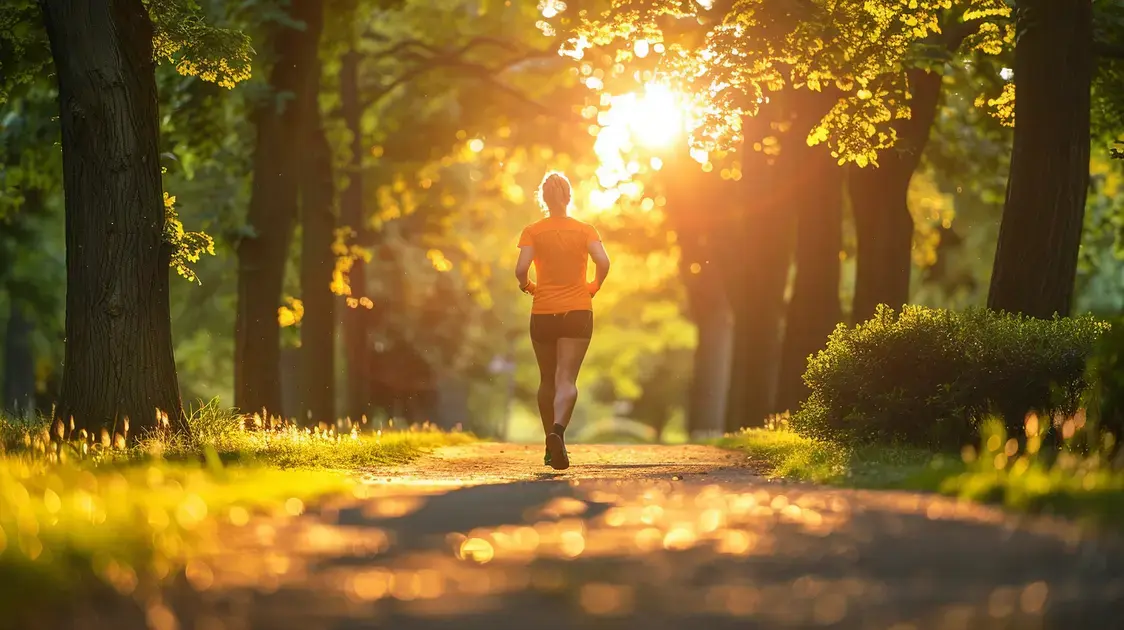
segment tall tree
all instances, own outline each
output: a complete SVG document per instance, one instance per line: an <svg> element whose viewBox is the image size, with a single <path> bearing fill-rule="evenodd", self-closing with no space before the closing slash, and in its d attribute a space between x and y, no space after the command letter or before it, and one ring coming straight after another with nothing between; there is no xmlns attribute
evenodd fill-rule
<svg viewBox="0 0 1124 630"><path fill-rule="evenodd" d="M941 91L941 74L914 68L909 73L912 95L909 102L910 118L896 122L897 144L881 158L878 167L850 168L848 186L857 237L857 250L855 292L851 312L852 321L860 322L870 318L880 303L896 309L909 301L914 225L907 202L910 181L920 162L936 113Z"/></svg>
<svg viewBox="0 0 1124 630"><path fill-rule="evenodd" d="M950 7L945 0L908 2L849 0L827 3L731 2L698 3L675 0L613 0L611 9L585 21L565 52L581 59L588 48L605 48L623 40L640 51L653 50L656 54L617 55L625 61L610 73L629 74L651 67L657 77L700 100L695 144L709 150L756 145L774 134L768 127L754 137L737 120L776 115L774 101L803 88L815 92L834 87L840 91L835 103L821 119L780 131L814 146L824 142L841 165L850 162L866 167L895 144L894 122L909 118L909 92L904 69L911 66L916 47L942 32L941 19L951 7L959 19L1001 18L1009 12L1001 0L963 0ZM781 153L770 170L743 166L748 208L740 231L730 230L729 251L744 253L730 270L736 341L728 410L728 428L761 422L772 407L779 354L779 332L791 245L792 215L784 199L792 196L791 181L800 168ZM1007 33L998 27L981 30L975 46L992 46ZM743 151L742 162L754 160L752 152Z"/></svg>
<svg viewBox="0 0 1124 630"><path fill-rule="evenodd" d="M3 385L0 389L0 410L19 416L31 413L35 408L35 381L34 364L35 358L31 343L34 330L34 322L27 312L27 307L18 301L10 300L8 318L4 333L3 374Z"/></svg>
<svg viewBox="0 0 1124 630"><path fill-rule="evenodd" d="M164 238L165 208L162 198L152 23L142 0L118 0L81 6L62 0L45 0L42 5L59 85L59 108L62 136L66 214L67 273L66 345L61 397L57 417L93 432L108 426L122 432L126 419L135 430L156 425L157 412L165 413L176 428L185 428L172 349L168 296L171 248Z"/></svg>
<svg viewBox="0 0 1124 630"><path fill-rule="evenodd" d="M249 233L238 243L238 304L235 322L235 406L245 411L281 410L279 305L292 234L298 211L301 131L305 123L303 114L318 58L317 49L322 8L320 0L293 0L287 14L293 23L278 20L272 24L269 36L273 58L269 81L271 92L259 105L254 114L256 133L251 200L247 218Z"/></svg>
<svg viewBox="0 0 1124 630"><path fill-rule="evenodd" d="M1007 194L988 298L988 307L1045 318L1070 313L1089 179L1091 86L1093 66L1093 25L1091 0L1020 0L1015 18L1019 37L1015 51L1016 98L1014 143Z"/></svg>
<svg viewBox="0 0 1124 630"><path fill-rule="evenodd" d="M822 148L803 147L798 144L784 149L798 152L797 160L803 165L795 182L797 187L792 202L797 225L794 260L796 274L792 292L786 310L783 348L774 409L778 411L794 411L807 394L803 379L809 357L824 346L830 333L842 319L839 289L843 232L843 172Z"/></svg>
<svg viewBox="0 0 1124 630"><path fill-rule="evenodd" d="M919 66L910 68L905 74L911 97L906 104L910 116L892 123L896 141L892 149L883 153L876 168L850 168L848 188L858 241L855 288L851 311L851 321L860 322L870 318L880 303L896 309L909 301L914 224L907 201L910 183L925 151L941 99L946 66L967 39L977 40L984 23L981 17L964 22L948 19L942 31L916 46ZM999 52L992 41L990 52Z"/></svg>
<svg viewBox="0 0 1124 630"><path fill-rule="evenodd" d="M366 152L362 128L363 104L360 97L359 78L362 57L353 43L341 58L340 81L340 114L350 135L349 154L346 170L346 184L340 196L340 224L351 231L354 240L360 247L369 245L364 209L364 184L363 157ZM342 312L342 335L346 360L345 401L344 414L357 420L370 409L369 391L369 366L371 355L368 349L368 339L371 314L367 309L345 308ZM351 267L349 281L358 295L366 295L366 265L359 264Z"/></svg>
<svg viewBox="0 0 1124 630"><path fill-rule="evenodd" d="M688 431L693 438L720 435L725 431L726 408L730 385L730 368L733 345L733 317L726 292L720 253L715 247L723 230L729 227L728 207L731 203L734 183L720 179L717 173L705 173L681 150L674 154L680 159L669 159L660 173L660 179L665 182L669 226L674 230L679 248L679 275L687 293L688 311L697 331L697 342L693 355L693 368L686 409Z"/></svg>
<svg viewBox="0 0 1124 630"><path fill-rule="evenodd" d="M335 262L332 248L336 224L335 193L331 150L326 136L319 105L321 64L314 62L304 99L305 123L302 135L300 194L302 230L301 271L301 292L305 313L301 326L301 355L302 421L331 423L335 421L335 324L334 311L335 297L330 289ZM319 23L306 23L308 37L320 36L322 17Z"/></svg>
<svg viewBox="0 0 1124 630"><path fill-rule="evenodd" d="M793 248L794 216L791 212L791 199L796 190L796 178L800 168L795 153L782 151L775 155L757 138L770 139L770 146L778 139L765 131L783 125L782 113L770 107L757 117L746 119L743 125L747 149L742 151L741 167L744 174L738 185L738 202L741 207L734 228L719 242L734 318L734 349L726 414L726 431L735 431L743 427L762 425L773 408L781 349L781 326L784 314L784 296ZM789 132L781 144L796 134ZM748 150L755 143L758 150Z"/></svg>

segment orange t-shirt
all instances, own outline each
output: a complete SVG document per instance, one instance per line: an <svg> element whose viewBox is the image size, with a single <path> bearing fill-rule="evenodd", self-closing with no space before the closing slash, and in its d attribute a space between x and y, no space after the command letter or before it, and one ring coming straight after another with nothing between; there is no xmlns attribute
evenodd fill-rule
<svg viewBox="0 0 1124 630"><path fill-rule="evenodd" d="M600 236L593 226L570 217L548 217L529 225L522 231L518 247L531 246L535 249L533 263L536 274L536 286L532 307L532 314L548 314L579 310L592 310L592 299L589 293L587 275L590 243L600 241Z"/></svg>

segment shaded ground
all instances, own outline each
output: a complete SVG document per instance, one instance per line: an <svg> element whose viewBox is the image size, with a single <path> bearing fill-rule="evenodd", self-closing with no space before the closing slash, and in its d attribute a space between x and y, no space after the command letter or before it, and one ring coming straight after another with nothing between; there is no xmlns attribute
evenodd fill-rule
<svg viewBox="0 0 1124 630"><path fill-rule="evenodd" d="M543 466L541 448L496 444L447 447L409 466L368 478L358 495L295 517L264 518L230 528L209 559L188 566L188 585L145 613L148 626L163 629L393 629L734 628L863 628L880 629L1044 628L1087 629L1124 627L1124 548L1116 537L1086 535L1064 522L1014 517L993 509L913 494L838 490L764 481L741 454L700 446L570 446L573 469L559 474ZM130 625L116 618L112 628L144 627L139 613ZM89 615L75 627L110 627Z"/></svg>

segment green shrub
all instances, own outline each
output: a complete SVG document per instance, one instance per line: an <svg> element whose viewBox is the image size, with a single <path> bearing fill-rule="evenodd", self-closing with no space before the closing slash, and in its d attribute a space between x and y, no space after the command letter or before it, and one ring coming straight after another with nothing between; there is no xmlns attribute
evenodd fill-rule
<svg viewBox="0 0 1124 630"><path fill-rule="evenodd" d="M1117 319L1112 322L1112 329L1103 336L1097 346L1089 363L1089 380L1091 384L1091 394L1088 408L1090 421L1100 432L1112 434L1118 443L1124 436L1124 319Z"/></svg>
<svg viewBox="0 0 1124 630"><path fill-rule="evenodd" d="M810 360L804 379L812 392L790 423L793 429L804 436L853 443L906 444L946 450L977 440L977 421L986 414L995 413L1005 418L1010 434L1022 434L1025 414L1033 410L1049 417L1076 412L1086 387L1086 361L1107 325L1089 316L1039 320L979 309L958 312L908 305L898 314L882 305L871 320L850 328L840 325L830 336L826 347Z"/></svg>

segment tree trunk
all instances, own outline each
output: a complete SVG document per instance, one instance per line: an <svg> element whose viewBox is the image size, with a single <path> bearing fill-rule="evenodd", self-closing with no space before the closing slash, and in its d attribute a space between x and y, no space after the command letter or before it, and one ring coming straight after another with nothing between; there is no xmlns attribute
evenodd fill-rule
<svg viewBox="0 0 1124 630"><path fill-rule="evenodd" d="M334 311L335 297L330 288L334 266L332 247L335 227L334 198L335 194L330 149L321 121L317 100L318 90L309 90L307 142L303 151L301 202L302 230L301 275L301 292L305 310L301 325L302 421L313 423L322 422L335 423L335 366Z"/></svg>
<svg viewBox="0 0 1124 630"><path fill-rule="evenodd" d="M169 301L170 248L164 241L164 212L158 149L158 110L152 44L153 28L142 0L111 0L99 3L75 3L62 0L43 0L42 6L58 79L63 154L67 261L66 338L62 391L56 417L97 434L104 428L123 434L127 418L133 437L156 425L157 412L166 413L173 429L186 432L176 375L171 335Z"/></svg>
<svg viewBox="0 0 1124 630"><path fill-rule="evenodd" d="M914 225L907 203L910 180L920 161L935 117L941 90L941 75L913 69L909 75L913 96L911 102L911 118L897 124L898 141L894 148L880 156L880 167L850 168L847 187L852 204L857 240L856 280L851 317L852 322L861 322L870 318L880 303L898 309L909 301Z"/></svg>
<svg viewBox="0 0 1124 630"><path fill-rule="evenodd" d="M1018 4L1017 29L1020 34L1015 50L1016 124L1007 193L988 299L989 308L1044 318L1070 314L1089 178L1090 136L1090 97L1092 66L1092 0L1021 0Z"/></svg>
<svg viewBox="0 0 1124 630"><path fill-rule="evenodd" d="M722 267L728 274L727 282L734 319L734 352L726 414L726 430L732 432L744 427L762 426L773 407L777 370L780 360L780 327L784 310L784 294L792 252L793 217L784 200L792 193L792 175L796 171L791 152L769 157L760 152L745 150L742 156L742 178L737 198L744 207L736 227L728 231L721 248L725 253ZM769 121L763 118L747 122L747 141L770 133L753 133L752 127Z"/></svg>
<svg viewBox="0 0 1124 630"><path fill-rule="evenodd" d="M4 339L3 397L0 401L0 409L18 417L30 416L34 414L35 406L35 367L31 339L34 329L34 323L27 315L23 306L13 299L11 303Z"/></svg>
<svg viewBox="0 0 1124 630"><path fill-rule="evenodd" d="M321 8L320 0L293 0L289 17L305 24L300 29L278 24L273 38L276 57L270 76L271 95L257 109L254 116L256 131L252 191L247 220L252 233L238 243L238 303L235 327L235 406L247 412L281 408L280 369L280 332L277 310L280 304L286 262L298 206L299 156L305 91L313 88L310 84L311 73L319 61L316 55L319 29Z"/></svg>
<svg viewBox="0 0 1124 630"><path fill-rule="evenodd" d="M795 286L787 308L784 340L776 406L777 411L795 411L807 394L807 388L803 381L808 357L825 346L828 336L841 320L839 286L841 266L839 254L842 248L842 188L844 171L822 147L796 148L801 155L797 158L804 166L801 170L797 188L799 192L792 208L797 218Z"/></svg>
<svg viewBox="0 0 1124 630"><path fill-rule="evenodd" d="M363 165L364 145L361 125L362 107L359 96L358 79L360 54L351 49L342 57L340 90L342 116L351 136L351 154L348 171L348 183L341 195L341 224L354 230L353 240L362 246L368 244L363 204ZM357 420L370 409L370 379L368 339L369 310L361 308L344 308L342 315L343 339L347 364L346 377L346 401L345 414ZM353 294L360 297L364 295L366 287L366 267L361 261L351 267L350 280Z"/></svg>
<svg viewBox="0 0 1124 630"><path fill-rule="evenodd" d="M693 359L693 371L687 411L688 430L692 439L720 436L725 429L726 407L728 398L734 337L732 314L720 283L715 282L713 276L719 274L715 268L701 272L711 278L698 278L699 283L707 286L694 290L688 289L694 319L698 333L698 340Z"/></svg>
<svg viewBox="0 0 1124 630"><path fill-rule="evenodd" d="M668 159L661 175L666 182L665 191L669 224L675 231L680 249L679 273L687 292L690 316L697 328L698 339L694 354L692 377L688 395L687 416L688 431L693 438L721 435L724 430L727 399L729 391L733 336L732 316L726 294L722 265L713 245L724 231L719 227L728 225L732 186L713 173L704 173L698 164L684 151Z"/></svg>

